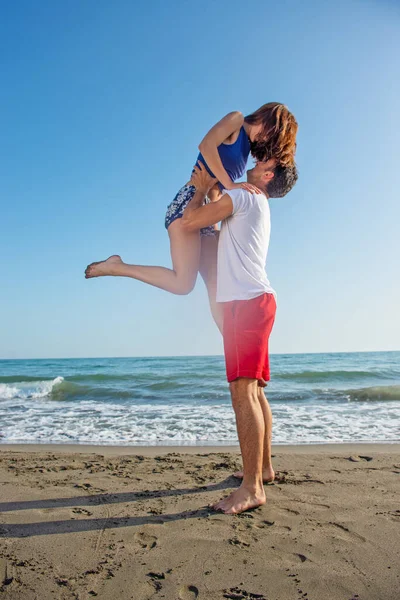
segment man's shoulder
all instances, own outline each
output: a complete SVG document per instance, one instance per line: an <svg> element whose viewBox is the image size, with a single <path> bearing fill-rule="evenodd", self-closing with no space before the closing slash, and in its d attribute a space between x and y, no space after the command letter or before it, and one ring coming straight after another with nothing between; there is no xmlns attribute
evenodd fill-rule
<svg viewBox="0 0 400 600"><path fill-rule="evenodd" d="M260 191L259 192L247 190L243 188L236 188L232 190L224 190L224 193L228 195L231 199L233 207L233 211L231 216L240 215L242 216L254 211L259 212L264 212L268 210L268 200L265 194Z"/></svg>
<svg viewBox="0 0 400 600"><path fill-rule="evenodd" d="M235 188L230 190L226 189L222 189L222 194L227 194L231 196L236 198L240 197L245 198L258 198L262 200L268 200L267 196L261 190L257 191L250 191L244 188Z"/></svg>
<svg viewBox="0 0 400 600"><path fill-rule="evenodd" d="M250 191L243 188L241 190L246 198L255 200L259 202L264 202L268 201L268 199L264 192L260 190L256 191Z"/></svg>
<svg viewBox="0 0 400 600"><path fill-rule="evenodd" d="M256 206L268 206L269 202L268 201L268 197L263 192L259 191L260 192L249 192L249 197L248 197L251 203Z"/></svg>

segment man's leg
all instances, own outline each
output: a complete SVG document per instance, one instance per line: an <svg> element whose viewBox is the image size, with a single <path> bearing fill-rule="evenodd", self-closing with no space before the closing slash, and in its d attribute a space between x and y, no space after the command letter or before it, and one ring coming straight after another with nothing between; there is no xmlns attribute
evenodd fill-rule
<svg viewBox="0 0 400 600"><path fill-rule="evenodd" d="M199 271L206 285L208 294L211 312L215 322L221 333L223 333L223 308L221 304L217 303L216 299L217 283L217 264L218 236L219 232L216 232L216 236L201 236L201 251Z"/></svg>
<svg viewBox="0 0 400 600"><path fill-rule="evenodd" d="M265 430L263 449L263 455L262 470L263 482L266 483L273 481L275 477L275 473L272 466L271 451L272 429L272 412L269 404L264 392L264 387L258 387L258 397L263 414ZM243 478L243 471L234 472L234 476L241 479Z"/></svg>
<svg viewBox="0 0 400 600"><path fill-rule="evenodd" d="M264 387L258 387L258 395L263 414L265 426L265 433L263 449L263 478L269 481L273 481L275 474L272 465L271 451L272 435L272 426L273 420L271 408L264 392Z"/></svg>
<svg viewBox="0 0 400 600"><path fill-rule="evenodd" d="M262 477L263 448L265 433L264 417L259 398L258 383L256 379L239 378L230 384L230 388L233 407L235 412L237 429L243 462L244 474L241 486L230 495L213 505L214 509L223 511L228 514L237 514L264 504L266 500Z"/></svg>

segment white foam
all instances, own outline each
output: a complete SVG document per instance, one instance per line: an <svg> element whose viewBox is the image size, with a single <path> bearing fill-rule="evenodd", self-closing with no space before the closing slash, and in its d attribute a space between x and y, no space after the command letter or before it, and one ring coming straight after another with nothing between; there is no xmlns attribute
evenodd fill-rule
<svg viewBox="0 0 400 600"><path fill-rule="evenodd" d="M42 401L32 398L16 405L14 400L0 404L1 442L43 442L107 444L183 444L238 443L234 413L230 404L199 405L195 407L191 404L145 405L106 403L89 400L76 402L66 401ZM271 403L274 418L273 443L300 443L382 441L395 441L400 439L399 423L400 415L400 402L391 402L390 405L365 402L353 403L319 403L304 405L289 403Z"/></svg>
<svg viewBox="0 0 400 600"><path fill-rule="evenodd" d="M38 381L33 382L29 381L11 385L0 383L0 400L19 399L33 399L44 398L50 395L53 388L64 381L64 378L59 376L52 380Z"/></svg>

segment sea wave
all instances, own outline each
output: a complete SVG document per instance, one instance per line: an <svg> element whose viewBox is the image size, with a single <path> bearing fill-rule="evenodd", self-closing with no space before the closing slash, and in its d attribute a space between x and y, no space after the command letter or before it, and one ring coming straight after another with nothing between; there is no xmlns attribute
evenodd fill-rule
<svg viewBox="0 0 400 600"><path fill-rule="evenodd" d="M48 397L56 387L62 384L65 378L59 376L51 380L35 380L16 382L19 385L9 385L4 383L0 383L0 399L6 400L17 399L38 399Z"/></svg>
<svg viewBox="0 0 400 600"><path fill-rule="evenodd" d="M132 382L149 383L151 384L156 382L159 377L165 382L176 383L191 381L198 379L204 379L205 373L193 371L191 372L181 372L168 375L164 373L161 378L155 372L146 373L144 372L124 374L95 374L89 373L68 377L68 380L76 382L86 381L99 382L107 381L118 382Z"/></svg>
<svg viewBox="0 0 400 600"><path fill-rule="evenodd" d="M68 401L81 401L89 399L108 402L129 400L133 401L150 402L155 401L168 403L172 397L179 401L183 399L198 400L204 402L215 401L223 397L229 398L227 386L218 382L215 386L196 387L181 383L175 383L159 381L147 385L139 384L132 388L110 387L105 385L99 386L84 385L59 377L51 380L31 381L20 382L15 384L0 384L0 401L17 400Z"/></svg>
<svg viewBox="0 0 400 600"><path fill-rule="evenodd" d="M143 404L155 402L159 403L180 402L186 401L208 405L214 402L229 402L229 390L224 380L217 377L210 379L203 377L196 379L184 377L178 374L143 379L131 376L130 385L119 383L115 379L77 382L75 377L66 378L59 376L52 379L38 379L34 377L21 382L17 376L12 383L0 383L0 401L14 400L73 401L93 400L105 402L131 401ZM343 385L344 389L328 386L321 388L306 383L301 387L281 388L273 383L267 389L268 398L273 403L298 403L318 401L333 402L400 401L400 385L388 385L351 388Z"/></svg>
<svg viewBox="0 0 400 600"><path fill-rule="evenodd" d="M89 385L80 385L70 381L66 381L63 377L59 376L51 380L30 381L20 382L14 385L0 383L0 400L25 399L42 399L57 400L57 401L92 398L104 398L110 400L114 397L115 399L128 398L132 398L132 392L128 390L115 390L104 387L93 387Z"/></svg>
<svg viewBox="0 0 400 600"><path fill-rule="evenodd" d="M390 386L381 386L369 387L351 390L348 390L346 394L349 400L354 401L400 401L400 385L394 385Z"/></svg>
<svg viewBox="0 0 400 600"><path fill-rule="evenodd" d="M10 375L8 376L0 376L0 383L24 383L42 381L51 381L54 379L50 377L39 376L35 376L29 375L29 377L26 375Z"/></svg>
<svg viewBox="0 0 400 600"><path fill-rule="evenodd" d="M151 385L158 384L158 380L162 380L163 385L169 384L171 385L204 380L208 371L192 371L190 372L182 372L171 374L167 374L163 373L161 377L154 372L145 373L147 372L118 374L110 373L87 373L76 375L68 375L68 382L74 382L78 383L83 382L98 383L109 382L114 384L120 382L134 383L146 385ZM51 381L54 379L42 376L12 375L7 376L0 376L0 383L21 383L34 382ZM213 372L212 376L219 375ZM223 368L220 372L224 373Z"/></svg>
<svg viewBox="0 0 400 600"><path fill-rule="evenodd" d="M388 379L395 378L400 379L400 370L369 371L355 370L339 370L313 371L307 370L305 371L274 374L274 379L283 380L299 381L303 383L315 383L329 381L342 381L357 380L369 378L374 379Z"/></svg>
<svg viewBox="0 0 400 600"><path fill-rule="evenodd" d="M96 373L92 372L68 375L67 380L71 382L93 385L107 383L113 386L119 383L124 384L140 385L163 389L170 389L178 385L194 385L205 382L208 378L213 384L220 377L224 378L224 368L221 362L221 365L215 365L212 371L203 368L177 371L173 373L138 372L124 373ZM368 379L381 380L400 379L400 369L366 370L312 370L280 372L278 367L273 373L273 381L284 381L302 384L335 383L358 382ZM9 375L0 377L0 383L11 384L45 382L50 382L55 379L43 376Z"/></svg>

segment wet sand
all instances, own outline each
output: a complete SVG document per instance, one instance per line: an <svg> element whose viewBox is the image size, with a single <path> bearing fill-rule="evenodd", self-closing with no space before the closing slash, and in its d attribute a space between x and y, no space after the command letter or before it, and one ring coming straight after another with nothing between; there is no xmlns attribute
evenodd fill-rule
<svg viewBox="0 0 400 600"><path fill-rule="evenodd" d="M241 466L239 447L123 447L36 445L0 445L0 597L8 600L87 599L96 597L102 600L196 600L249 599L276 600L398 600L400 583L400 444L338 444L329 445L273 446L276 481L266 486L267 504L255 510L235 516L214 512L207 506L240 485L230 474Z"/></svg>

